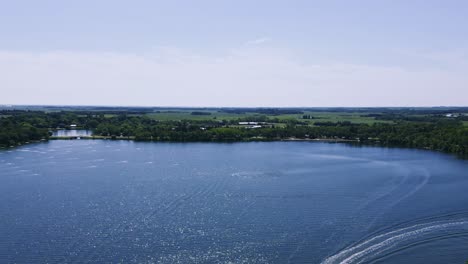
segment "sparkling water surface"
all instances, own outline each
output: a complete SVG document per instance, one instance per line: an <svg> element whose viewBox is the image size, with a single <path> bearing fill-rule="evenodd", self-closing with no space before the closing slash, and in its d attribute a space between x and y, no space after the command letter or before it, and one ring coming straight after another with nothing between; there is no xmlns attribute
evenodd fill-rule
<svg viewBox="0 0 468 264"><path fill-rule="evenodd" d="M427 151L370 147L355 147L343 144L304 142L236 143L151 143L124 141L88 140L57 140L0 151L0 263L426 263L464 263L468 258L468 162L443 154Z"/></svg>

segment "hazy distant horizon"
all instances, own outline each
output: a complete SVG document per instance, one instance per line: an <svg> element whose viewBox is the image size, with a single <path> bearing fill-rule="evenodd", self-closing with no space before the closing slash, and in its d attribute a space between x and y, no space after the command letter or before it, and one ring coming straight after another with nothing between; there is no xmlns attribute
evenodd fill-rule
<svg viewBox="0 0 468 264"><path fill-rule="evenodd" d="M442 106L444 105L424 106L273 106L208 106L185 106L169 105L165 106L157 105L72 105L50 104L46 105L42 104L0 104L0 107L6 108L11 107L13 108L18 107L60 107L89 107L130 108L150 108L173 109L189 109L220 108L253 108L251 109L260 108L286 108L309 109L327 109L350 108L415 108L467 108L468 105L450 105Z"/></svg>

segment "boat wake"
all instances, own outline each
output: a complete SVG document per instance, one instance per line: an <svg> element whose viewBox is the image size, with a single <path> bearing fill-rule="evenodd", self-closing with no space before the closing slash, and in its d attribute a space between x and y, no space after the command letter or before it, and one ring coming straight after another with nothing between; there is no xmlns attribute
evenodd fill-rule
<svg viewBox="0 0 468 264"><path fill-rule="evenodd" d="M416 245L424 241L431 241L457 235L468 235L468 219L465 214L465 218L458 216L455 218L440 220L434 220L438 217L428 218L425 220L432 219L433 221L419 223L393 230L378 234L364 240L346 248L331 256L325 259L322 264L340 263L344 264L370 262L374 260L402 249L406 249Z"/></svg>

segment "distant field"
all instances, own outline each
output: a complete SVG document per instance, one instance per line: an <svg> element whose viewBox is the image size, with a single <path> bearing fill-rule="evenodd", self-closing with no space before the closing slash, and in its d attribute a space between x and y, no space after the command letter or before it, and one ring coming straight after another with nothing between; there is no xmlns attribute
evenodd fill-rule
<svg viewBox="0 0 468 264"><path fill-rule="evenodd" d="M305 112L305 115L312 115L315 119L308 120L313 123L318 122L328 122L326 121L335 122L339 122L348 121L354 123L363 123L367 124L380 123L392 123L392 121L382 120L377 120L373 117L364 117L362 113L344 112Z"/></svg>
<svg viewBox="0 0 468 264"><path fill-rule="evenodd" d="M236 119L242 116L242 115L233 114L215 111L202 110L204 111L197 110L197 112L203 112L210 113L210 115L191 115L192 111L162 111L158 113L150 113L146 115L156 120L164 120L162 121L169 120L211 120L215 119L222 120L227 120Z"/></svg>
<svg viewBox="0 0 468 264"><path fill-rule="evenodd" d="M293 120L308 124L312 126L318 122L342 122L347 121L356 124L391 123L395 121L383 120L377 120L368 114L385 114L394 115L398 120L398 116L425 118L429 116L440 116L450 113L468 113L468 107L456 108L443 108L439 107L435 108L187 108L165 107L115 107L93 106L27 106L1 107L0 105L0 110L24 110L52 112L67 111L75 112L81 117L86 117L89 113L103 114L107 118L115 117L122 114L129 116L139 116L144 115L156 120L164 121L175 120L195 120L200 121L207 120L234 120L241 119L245 121L254 120L262 120L258 117L265 117L270 119L270 123L285 124L287 120ZM1 113L0 118L9 116L8 113ZM468 122L464 120L463 124L468 127ZM312 117L304 119L304 115ZM198 113L195 116L192 112ZM278 119L277 123L274 119Z"/></svg>
<svg viewBox="0 0 468 264"><path fill-rule="evenodd" d="M378 122L383 123L391 123L391 121L381 120L377 120L373 117L363 117L360 113L338 112L304 112L304 114L291 114L271 115L267 115L259 113L247 113L239 114L205 110L204 112L210 113L210 115L192 115L190 111L162 112L145 114L153 119L162 121L169 120L214 120L212 119L221 120L231 120L241 118L243 119L256 116L265 116L272 119L275 118L282 120L297 120L307 122L312 125L316 122L324 122L328 121L332 122L349 121L353 123L363 123L370 124ZM315 119L303 119L303 115L310 115Z"/></svg>

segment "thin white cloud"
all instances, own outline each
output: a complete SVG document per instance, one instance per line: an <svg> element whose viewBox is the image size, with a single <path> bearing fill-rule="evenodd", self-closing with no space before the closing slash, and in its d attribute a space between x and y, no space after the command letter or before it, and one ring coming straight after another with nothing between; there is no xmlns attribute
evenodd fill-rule
<svg viewBox="0 0 468 264"><path fill-rule="evenodd" d="M144 55L61 51L36 53L0 51L0 104L58 104L184 106L416 106L439 105L468 105L467 68L456 67L449 69L422 68L409 70L404 68L338 63L320 64L297 62L290 52L259 47L239 49L225 56L219 57L199 56L176 49L161 49L151 55Z"/></svg>
<svg viewBox="0 0 468 264"><path fill-rule="evenodd" d="M249 45L258 45L266 43L271 41L271 39L266 37L261 37L263 38L259 38L252 40L248 41L244 44Z"/></svg>

